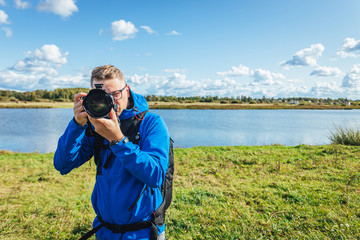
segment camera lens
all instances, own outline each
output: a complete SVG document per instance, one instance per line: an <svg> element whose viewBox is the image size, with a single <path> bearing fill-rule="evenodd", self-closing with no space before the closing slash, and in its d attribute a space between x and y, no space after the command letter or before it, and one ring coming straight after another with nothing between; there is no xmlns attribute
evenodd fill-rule
<svg viewBox="0 0 360 240"><path fill-rule="evenodd" d="M89 111L100 114L107 111L109 107L107 102L105 98L101 95L96 95L89 99L88 104Z"/></svg>
<svg viewBox="0 0 360 240"><path fill-rule="evenodd" d="M91 116L95 118L98 118L107 117L111 110L114 106L114 102L112 96L106 93L104 90L100 89L92 89L85 98L83 102L83 106L87 113Z"/></svg>

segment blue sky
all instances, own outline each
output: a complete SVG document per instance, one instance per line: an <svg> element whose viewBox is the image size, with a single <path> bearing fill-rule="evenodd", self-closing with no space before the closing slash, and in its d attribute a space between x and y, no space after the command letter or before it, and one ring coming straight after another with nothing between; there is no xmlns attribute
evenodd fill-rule
<svg viewBox="0 0 360 240"><path fill-rule="evenodd" d="M186 96L215 96L290 97L303 96L360 99L360 1L356 0L228 0L224 1L204 0L176 0L172 1L158 0L104 0L0 0L0 89L7 89L25 91L71 87L89 87L89 76L93 67L106 64L112 64L122 70L128 83L134 91L143 94Z"/></svg>

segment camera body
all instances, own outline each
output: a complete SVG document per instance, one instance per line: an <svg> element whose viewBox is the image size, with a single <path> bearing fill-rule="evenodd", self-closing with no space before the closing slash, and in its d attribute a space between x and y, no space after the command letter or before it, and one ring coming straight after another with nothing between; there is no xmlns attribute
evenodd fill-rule
<svg viewBox="0 0 360 240"><path fill-rule="evenodd" d="M112 95L107 93L104 89L102 89L103 84L93 84L95 85L95 89L90 90L88 94L83 98L83 102L82 105L84 109L91 117L96 119L101 118L110 118L109 114L112 108L116 111L115 112L117 111L117 105Z"/></svg>

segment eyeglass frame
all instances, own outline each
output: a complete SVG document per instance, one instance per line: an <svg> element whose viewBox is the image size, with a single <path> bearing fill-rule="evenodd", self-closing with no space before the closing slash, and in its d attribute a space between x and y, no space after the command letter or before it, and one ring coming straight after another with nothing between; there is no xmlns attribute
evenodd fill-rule
<svg viewBox="0 0 360 240"><path fill-rule="evenodd" d="M113 96L114 100L120 100L122 97L122 90L123 92L128 85L127 84L120 90L116 90L109 93L107 94L111 94ZM120 97L118 98L117 98L113 95L117 93L115 92L119 92L120 93Z"/></svg>

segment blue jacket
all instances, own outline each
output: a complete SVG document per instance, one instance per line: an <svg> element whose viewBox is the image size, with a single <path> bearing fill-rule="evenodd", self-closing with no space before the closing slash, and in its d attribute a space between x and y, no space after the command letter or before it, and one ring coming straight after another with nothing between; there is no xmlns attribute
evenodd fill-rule
<svg viewBox="0 0 360 240"><path fill-rule="evenodd" d="M139 129L140 135L139 146L130 142L125 143L121 142L112 146L106 150L103 149L100 155L102 164L104 164L110 153L113 152L115 156L108 168L101 168L101 175L97 175L95 184L91 198L93 207L96 214L101 216L105 222L121 225L146 221L151 219L153 213L163 201L160 190L165 177L168 165L169 151L169 134L166 126L161 117L153 113L148 112L143 119ZM94 138L85 136L85 130L87 126L80 126L73 120L71 120L63 135L59 139L57 148L54 157L54 166L62 174L66 174L85 163L93 156L94 152L93 146ZM100 240L137 239L149 239L151 228L122 234L114 234L103 226L96 234ZM148 110L149 106L143 96L131 92L134 103L134 109L126 109L121 113L120 118L122 120L133 117L135 113L135 107L141 112ZM128 211L129 207L133 204L146 187L146 189L132 210ZM96 217L93 223L93 227L97 227L100 223ZM165 224L159 228L158 235L165 230Z"/></svg>

